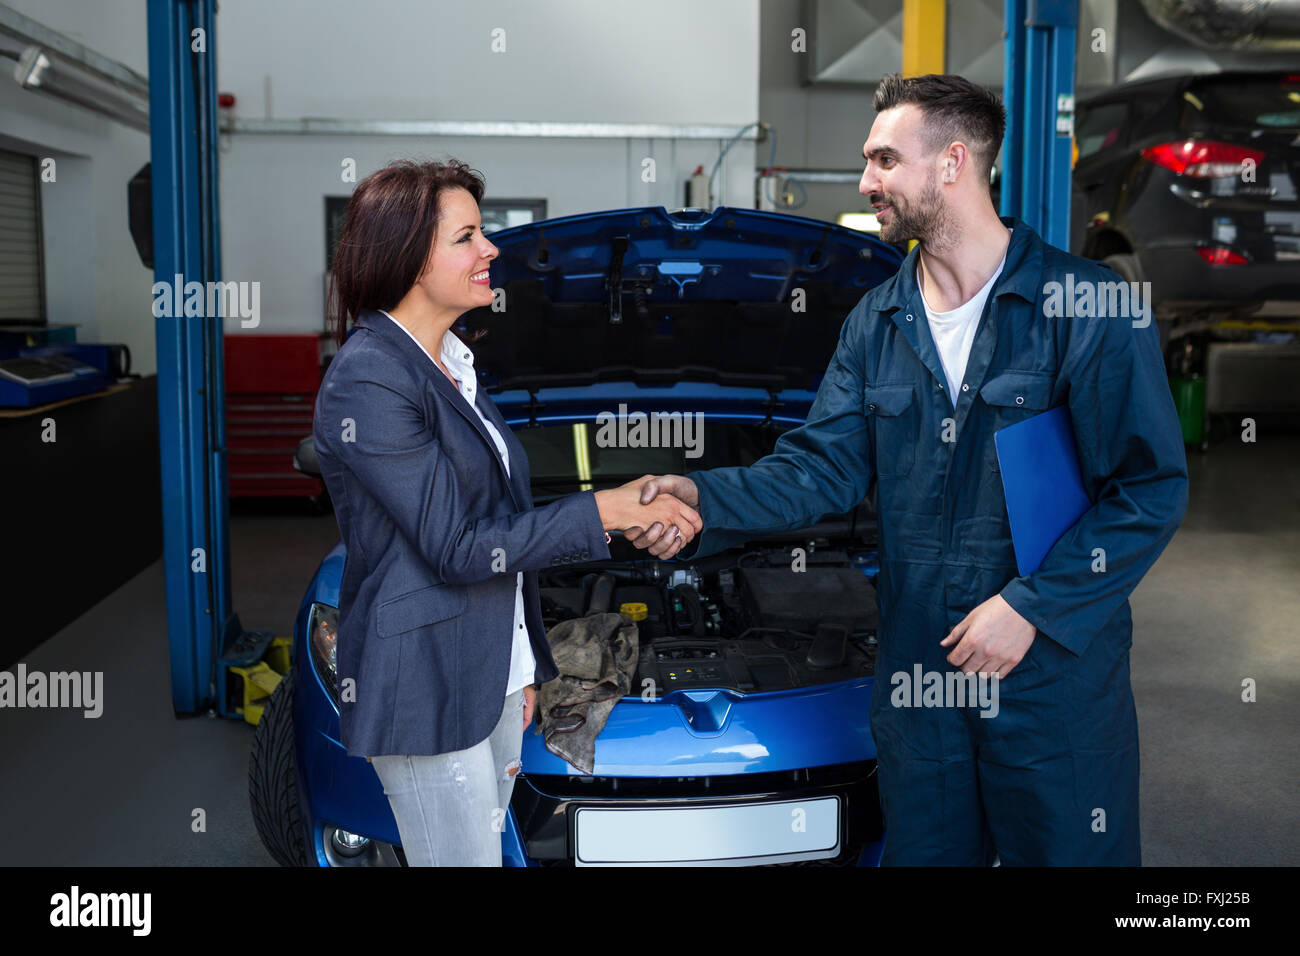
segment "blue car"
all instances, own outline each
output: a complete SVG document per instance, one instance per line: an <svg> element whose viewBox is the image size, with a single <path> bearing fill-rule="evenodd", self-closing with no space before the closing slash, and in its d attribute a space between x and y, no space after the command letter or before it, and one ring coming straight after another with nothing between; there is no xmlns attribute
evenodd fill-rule
<svg viewBox="0 0 1300 956"><path fill-rule="evenodd" d="M876 644L876 525L870 497L848 514L829 514L807 529L760 537L704 560L659 562L615 535L610 560L562 564L538 573L546 627L596 611L620 610L637 620L639 653L630 693L616 703L596 741L594 769L586 774L549 750L533 724L524 734L521 770L502 827L502 861L508 865L877 864L883 836L869 718ZM462 331L491 330L474 346L481 382L528 450L536 502L641 476L751 463L769 452L780 433L804 422L845 318L864 293L897 271L903 253L865 233L786 214L722 207L713 211L640 208L559 218L501 230L491 237L501 252L490 268L499 305L466 314ZM306 590L295 622L293 663L256 728L250 767L250 801L260 837L280 864L334 866L406 865L394 817L373 767L340 745L335 666L338 600L346 553L341 542L327 554ZM298 451L299 468L315 471L309 438Z"/></svg>

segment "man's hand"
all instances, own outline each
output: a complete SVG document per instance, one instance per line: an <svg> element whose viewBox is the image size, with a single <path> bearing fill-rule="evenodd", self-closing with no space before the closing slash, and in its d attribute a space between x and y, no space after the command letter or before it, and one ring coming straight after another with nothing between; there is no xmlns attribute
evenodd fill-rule
<svg viewBox="0 0 1300 956"><path fill-rule="evenodd" d="M1023 658L1036 636L1036 627L1027 621L998 594L979 605L966 615L940 643L944 648L956 644L947 657L948 662L967 674L980 673L992 673L1001 678L1006 677Z"/></svg>
<svg viewBox="0 0 1300 956"><path fill-rule="evenodd" d="M690 538L682 534L682 530L674 525L666 526L660 522L654 522L646 528L634 527L625 529L624 536L639 549L649 549L651 554L666 561L689 543ZM660 493L670 494L694 509L698 509L699 502L698 489L693 481L682 476L667 475L658 477L646 476L641 487L640 500L643 505L648 505Z"/></svg>
<svg viewBox="0 0 1300 956"><path fill-rule="evenodd" d="M679 547L686 546L702 528L702 522L694 507L678 498L666 488L660 488L656 494L646 495L643 488L656 480L651 474L613 489L606 489L595 492L596 504L605 530L621 530L628 539L642 536L641 529L647 527L673 528L669 542ZM693 483L688 483L693 490Z"/></svg>
<svg viewBox="0 0 1300 956"><path fill-rule="evenodd" d="M536 689L531 685L526 685L523 689L524 696L523 717L523 729L526 730L531 723L534 711L536 694Z"/></svg>

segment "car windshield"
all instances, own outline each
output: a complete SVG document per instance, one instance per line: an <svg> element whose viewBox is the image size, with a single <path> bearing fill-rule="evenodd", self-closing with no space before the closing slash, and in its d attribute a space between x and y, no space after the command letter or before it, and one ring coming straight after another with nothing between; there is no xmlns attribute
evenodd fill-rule
<svg viewBox="0 0 1300 956"><path fill-rule="evenodd" d="M619 484L647 474L667 474L731 466L747 466L770 452L784 426L706 421L696 428L644 430L639 435L629 423L620 445L615 426L604 429L593 422L544 425L519 429L515 432L527 452L534 496L541 499L571 492ZM653 441L662 447L646 447Z"/></svg>
<svg viewBox="0 0 1300 956"><path fill-rule="evenodd" d="M1201 83L1185 94L1184 99L1213 122L1236 126L1242 125L1269 129L1292 130L1300 129L1300 74L1287 74L1251 80L1213 81Z"/></svg>

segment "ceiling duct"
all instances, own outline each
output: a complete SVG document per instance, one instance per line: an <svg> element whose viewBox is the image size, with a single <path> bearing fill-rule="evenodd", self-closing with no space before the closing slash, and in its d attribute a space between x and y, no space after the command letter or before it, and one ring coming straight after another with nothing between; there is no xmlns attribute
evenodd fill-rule
<svg viewBox="0 0 1300 956"><path fill-rule="evenodd" d="M1142 0L1143 6L1150 17L1163 28L1202 48L1218 50L1300 51L1300 0Z"/></svg>

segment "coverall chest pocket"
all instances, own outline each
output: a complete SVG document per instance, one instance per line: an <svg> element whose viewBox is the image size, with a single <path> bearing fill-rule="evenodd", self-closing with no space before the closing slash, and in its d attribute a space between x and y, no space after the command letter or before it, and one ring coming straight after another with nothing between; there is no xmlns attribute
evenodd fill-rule
<svg viewBox="0 0 1300 956"><path fill-rule="evenodd" d="M1053 384L1052 373L1044 371L1022 370L1011 370L991 375L981 386L979 394L992 416L992 431L996 431L1039 414L1049 408ZM996 453L990 441L989 467L994 471L999 471Z"/></svg>
<svg viewBox="0 0 1300 956"><path fill-rule="evenodd" d="M908 476L915 462L918 428L918 410L914 401L914 385L909 383L868 385L864 389L863 410L872 430L874 441L876 474L881 478L898 478Z"/></svg>

